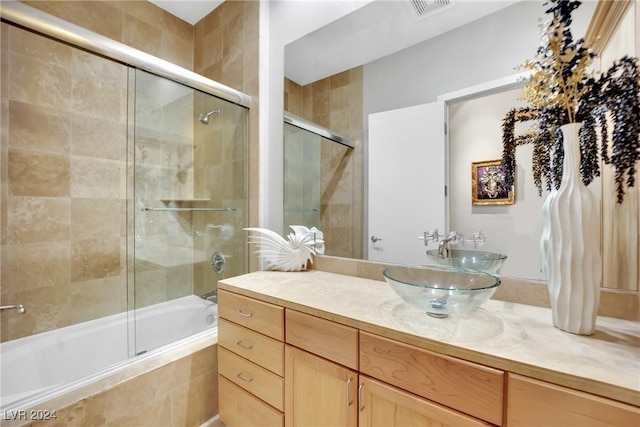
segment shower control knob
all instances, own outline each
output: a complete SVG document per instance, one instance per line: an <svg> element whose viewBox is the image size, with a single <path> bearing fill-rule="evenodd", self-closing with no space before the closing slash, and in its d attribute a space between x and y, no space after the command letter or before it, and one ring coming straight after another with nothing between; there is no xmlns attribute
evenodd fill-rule
<svg viewBox="0 0 640 427"><path fill-rule="evenodd" d="M221 251L220 253L219 251L213 254L211 258L211 265L214 272L218 274L223 274L225 270L226 265L226 261L224 256Z"/></svg>

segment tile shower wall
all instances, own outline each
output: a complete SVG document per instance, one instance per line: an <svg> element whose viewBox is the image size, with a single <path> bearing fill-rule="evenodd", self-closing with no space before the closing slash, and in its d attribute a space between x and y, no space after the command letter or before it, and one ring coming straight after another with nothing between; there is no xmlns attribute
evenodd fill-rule
<svg viewBox="0 0 640 427"><path fill-rule="evenodd" d="M218 116L211 116L208 124L196 123L194 133L196 144L194 160L194 185L193 195L198 206L227 209L231 208L235 211L216 211L193 214L194 242L194 293L201 295L213 291L217 286L217 280L245 273L247 269L247 247L244 229L247 223L247 164L246 160L247 144L246 109L213 99L200 98L196 103L196 111L205 113L216 109L220 111ZM211 263L212 256L217 253L221 253L225 260L224 271L220 273L214 272Z"/></svg>
<svg viewBox="0 0 640 427"><path fill-rule="evenodd" d="M249 226L258 226L258 219L259 135L258 131L259 101L258 97L259 19L259 1L225 1L218 7L194 26L194 71L204 76L252 96L251 108L248 112L249 116L248 144L245 148L248 153L248 171L240 172L238 163L240 146L216 146L216 126L222 126L227 118L222 115L218 123L213 122L206 128L199 129L195 132L211 133L211 138L207 135L205 140L214 144L206 147L214 158L204 161L213 166L214 179L219 179L223 173L225 179L232 178L230 184L237 186L247 183L234 174L248 173L248 196L248 208L246 205ZM211 282L214 276L209 265L202 264L196 267L195 278L195 288L206 292L211 289ZM219 240L214 245L222 244L222 248L229 248L226 239L230 231L228 227L224 229L209 229L209 237ZM235 246L235 251L247 249L245 233L236 226L233 231L243 243ZM228 224L224 214L217 214L212 224L215 226ZM249 256L250 270L258 269L257 257ZM221 193L239 193L240 189L226 186ZM247 130L228 126L224 132L242 132ZM225 272L225 276L242 273L230 265L232 270ZM208 224L194 224L201 230ZM225 204L236 203L226 197ZM215 151L223 155L216 157ZM231 252L234 257L240 254ZM229 139L226 135L223 140Z"/></svg>
<svg viewBox="0 0 640 427"><path fill-rule="evenodd" d="M125 237L127 70L121 65L2 23L2 218L2 304L24 304L27 314L2 317L2 341L8 340L116 313L126 308Z"/></svg>
<svg viewBox="0 0 640 427"><path fill-rule="evenodd" d="M356 148L351 150L334 143L321 143L321 210L320 229L323 231L328 255L352 258L362 258L363 224L363 153L362 85L363 79L363 67L357 67L301 87L291 80L285 80L285 109L344 135L349 138L356 141Z"/></svg>
<svg viewBox="0 0 640 427"><path fill-rule="evenodd" d="M71 131L69 121L57 120L56 114L66 118L68 111L35 106L35 101L29 106L28 117L47 116L47 120L32 120L28 128L54 138L43 139L31 134L32 144L26 157L24 151L11 149L12 162L23 169L13 169L13 176L22 176L21 183L11 185L12 190L29 193L29 187L37 186L30 164L44 165L49 191L54 193L69 184L69 195L65 201L59 194L29 201L27 209L37 226L23 229L25 237L3 236L2 251L4 259L11 257L11 266L3 269L2 304L13 302L20 291L20 302L28 306L33 302L39 308L20 318L20 326L10 329L16 319L3 317L1 340L11 339L106 315L124 309L126 294L120 294L116 303L109 293L117 287L124 293L126 262L126 225L124 192L127 184L125 167L121 164L116 168L105 166L105 161L123 161L125 148L106 144L96 144L91 132L112 142L116 138L126 138L126 129L107 126L97 118L81 123L75 120ZM257 225L258 185L258 117L257 104L258 82L258 2L226 2L194 27L145 1L30 1L25 3L78 25L185 67L195 71L252 95L254 101L250 116L250 223ZM2 183L4 196L9 193L9 128L19 133L19 110L24 106L9 100L8 58L12 57L8 27L3 24L2 51L3 59L2 100L2 123L17 122L2 128ZM74 74L55 61L63 61L51 41L42 46L30 47L38 56L37 62L56 65L39 71L25 58L21 64L31 75L31 81L36 82L46 73L50 79L58 78L62 83L51 86L64 95L71 91L71 85L63 79ZM9 252L6 246L22 239L31 244L45 242L47 247L12 248ZM0 218L5 232L8 222L19 227L20 221L3 211ZM93 163L72 161L71 154L92 159L91 148L99 147ZM66 285L81 302L79 306L73 305L70 294L62 291ZM94 79L104 86L109 84L109 79L94 78L102 71L91 71ZM100 301L98 313L88 309L90 301ZM20 285L8 286L11 274L19 279ZM92 237L95 244L79 239L80 235ZM21 205L12 205L12 209L25 208L26 198ZM46 90L39 97L55 97ZM126 105L122 104L122 116L126 115ZM73 276L77 281L62 284ZM74 112L76 119L86 111ZM35 153L45 141L47 147ZM94 271L100 271L98 279L92 276ZM116 234L121 241L116 247ZM71 198L71 188L77 197ZM76 243L70 245L73 234ZM113 214L115 207L121 215ZM194 45L194 32L198 36Z"/></svg>
<svg viewBox="0 0 640 427"><path fill-rule="evenodd" d="M193 26L172 15L148 1L134 0L123 1L111 0L90 1L68 0L60 1L51 0L47 1L24 1L28 5L102 35L176 64L193 71Z"/></svg>

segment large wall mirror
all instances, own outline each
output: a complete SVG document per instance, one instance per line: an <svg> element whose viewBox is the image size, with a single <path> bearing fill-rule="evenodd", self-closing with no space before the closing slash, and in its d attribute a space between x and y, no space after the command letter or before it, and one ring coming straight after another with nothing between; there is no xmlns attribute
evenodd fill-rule
<svg viewBox="0 0 640 427"><path fill-rule="evenodd" d="M469 90L519 74L517 66L533 56L539 44L539 21L544 15L543 1L452 1L420 16L409 2L373 1L351 13L285 46L285 109L356 140L356 149L346 151L323 148L328 154L320 154L321 187L320 226L330 230L325 236L327 255L385 261L383 251L377 251L386 237L369 228L369 200L372 190L372 177L393 182L391 171L369 164L369 122L371 115L435 102L444 95L467 90L469 97L453 97L445 106L449 121L448 146L442 157L446 174L418 182L397 182L392 190L411 198L420 198L429 187L447 184L447 196L443 203L431 204L430 209L444 211L443 223L430 223L421 217L412 219L421 227L410 232L421 257L426 249L418 237L425 231L438 227L443 232L458 228L467 235L479 229L489 235L484 249L505 253L510 258L499 273L507 277L540 280L538 245L541 200L531 182L530 155L524 146L519 154L515 205L473 206L470 195L472 162L497 159L501 156L500 123L504 113L519 104L517 88L512 84L492 91ZM611 192L605 175L603 182L593 183L592 191L603 194L602 246L604 262L604 287L638 291L638 190L634 188L623 206L617 206L606 195ZM605 37L615 46L601 52L602 66L626 52L636 55L638 2L605 2L617 10L607 12L594 1L586 0L574 14L573 31L575 37L586 35L601 43ZM417 152L403 146L403 139L399 133L386 139L409 164ZM386 219L391 224L408 223L413 213L399 210L395 217ZM384 239L376 245L372 236Z"/></svg>

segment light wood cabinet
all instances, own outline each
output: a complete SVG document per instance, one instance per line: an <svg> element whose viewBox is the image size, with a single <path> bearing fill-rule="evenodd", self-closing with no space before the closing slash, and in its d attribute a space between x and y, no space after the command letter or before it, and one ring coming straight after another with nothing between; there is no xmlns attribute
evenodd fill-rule
<svg viewBox="0 0 640 427"><path fill-rule="evenodd" d="M289 427L310 426L356 426L357 420L357 390L358 376L357 372L294 347L287 345L285 349L285 425Z"/></svg>
<svg viewBox="0 0 640 427"><path fill-rule="evenodd" d="M593 395L458 359L367 332L297 310L288 309L224 290L219 291L219 380L220 418L227 426L323 426L366 427L457 426L554 427L587 427L640 426L640 408Z"/></svg>
<svg viewBox="0 0 640 427"><path fill-rule="evenodd" d="M579 391L510 373L508 376L507 427L563 427L567 426L576 427L636 427L640 426L640 408L603 398Z"/></svg>
<svg viewBox="0 0 640 427"><path fill-rule="evenodd" d="M220 320L218 326L218 366L220 419L228 426L277 426L282 427L284 423L284 342L284 308L222 290L218 294Z"/></svg>
<svg viewBox="0 0 640 427"><path fill-rule="evenodd" d="M449 407L497 425L502 425L504 372L432 352L368 333L360 332L360 372Z"/></svg>
<svg viewBox="0 0 640 427"><path fill-rule="evenodd" d="M219 345L240 356L252 362L260 365L272 372L280 376L284 376L284 343L233 323L221 318L219 321L219 328L218 339Z"/></svg>
<svg viewBox="0 0 640 427"><path fill-rule="evenodd" d="M485 427L490 425L474 418L449 409L399 389L361 375L359 390L359 427L387 426L422 427L436 426L441 427Z"/></svg>
<svg viewBox="0 0 640 427"><path fill-rule="evenodd" d="M219 347L219 374L268 404L281 411L284 410L283 398L284 382L282 377L276 375L256 364L236 355L223 347Z"/></svg>
<svg viewBox="0 0 640 427"><path fill-rule="evenodd" d="M249 393L234 384L223 376L219 376L219 395L220 419L224 421L227 426L231 427L236 426L241 427L250 426L257 427L261 426L268 427L282 427L284 424L284 415L267 404L254 397Z"/></svg>
<svg viewBox="0 0 640 427"><path fill-rule="evenodd" d="M344 325L292 310L286 310L286 342L352 369L357 370L358 366L358 330Z"/></svg>
<svg viewBox="0 0 640 427"><path fill-rule="evenodd" d="M284 340L284 308L247 297L222 290L218 291L219 316L232 322L280 341Z"/></svg>

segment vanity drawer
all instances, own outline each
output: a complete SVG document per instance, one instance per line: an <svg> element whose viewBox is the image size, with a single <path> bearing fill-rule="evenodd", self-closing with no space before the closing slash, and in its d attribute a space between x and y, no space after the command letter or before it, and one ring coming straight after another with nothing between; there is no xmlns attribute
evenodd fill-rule
<svg viewBox="0 0 640 427"><path fill-rule="evenodd" d="M462 412L497 425L502 425L504 372L450 357L441 355L416 347L360 331L360 372L395 386Z"/></svg>
<svg viewBox="0 0 640 427"><path fill-rule="evenodd" d="M507 426L523 426L556 427L572 426L597 427L632 426L640 426L640 408L564 387L510 373L508 375Z"/></svg>
<svg viewBox="0 0 640 427"><path fill-rule="evenodd" d="M358 330L347 326L292 310L286 309L286 342L292 345L357 371L358 363Z"/></svg>
<svg viewBox="0 0 640 427"><path fill-rule="evenodd" d="M284 343L233 323L221 318L218 327L218 341L221 346L236 354L245 358L254 363L259 365L280 376L284 375Z"/></svg>
<svg viewBox="0 0 640 427"><path fill-rule="evenodd" d="M220 419L228 426L253 426L276 427L284 427L284 415L234 384L219 374L219 393Z"/></svg>
<svg viewBox="0 0 640 427"><path fill-rule="evenodd" d="M223 290L219 290L218 294L219 314L220 317L228 320L281 341L284 339L284 308Z"/></svg>
<svg viewBox="0 0 640 427"><path fill-rule="evenodd" d="M238 356L222 347L219 347L219 373L232 382L252 394L261 399L270 405L282 411L284 406L284 379Z"/></svg>

